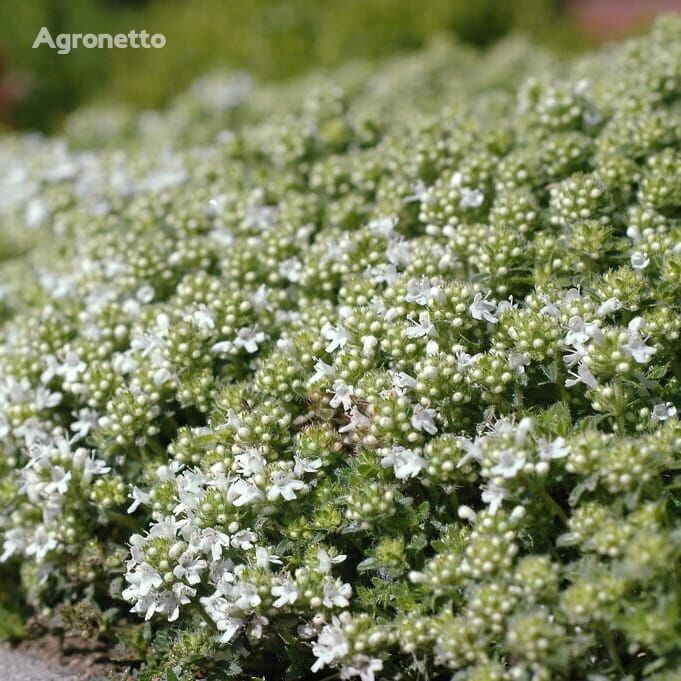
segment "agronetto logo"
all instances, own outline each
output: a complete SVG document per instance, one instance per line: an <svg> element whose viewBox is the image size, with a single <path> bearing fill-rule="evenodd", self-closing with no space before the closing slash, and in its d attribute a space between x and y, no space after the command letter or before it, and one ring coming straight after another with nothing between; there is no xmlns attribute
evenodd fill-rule
<svg viewBox="0 0 681 681"><path fill-rule="evenodd" d="M132 30L127 33L110 34L76 33L68 34L62 33L53 38L47 27L42 27L36 37L32 47L36 49L42 45L47 45L51 48L57 50L58 54L68 54L71 50L83 47L90 49L110 49L114 48L123 49L131 48L136 49L142 48L146 49L151 48L159 49L164 47L166 43L165 35L158 33L150 34L145 30L140 31Z"/></svg>

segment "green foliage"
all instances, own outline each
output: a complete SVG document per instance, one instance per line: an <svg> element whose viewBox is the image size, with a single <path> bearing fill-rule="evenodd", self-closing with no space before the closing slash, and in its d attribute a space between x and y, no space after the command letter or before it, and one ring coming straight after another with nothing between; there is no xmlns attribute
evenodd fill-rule
<svg viewBox="0 0 681 681"><path fill-rule="evenodd" d="M140 3L124 3L100 0L33 0L5 0L0 7L0 46L8 64L30 89L13 114L17 126L52 130L66 113L94 98L128 103L137 108L164 105L205 70L220 66L246 70L261 80L282 79L307 71L312 66L332 67L355 58L373 58L423 46L432 35L445 32L477 45L485 45L514 29L525 30L550 42L581 42L549 0L522 0L518 2L446 0L342 0L338 2L318 2L311 0L201 0ZM61 33L126 33L132 29L165 34L168 43L164 49L74 50L65 56L45 47L30 49L41 26L47 26L53 37Z"/></svg>
<svg viewBox="0 0 681 681"><path fill-rule="evenodd" d="M67 55L57 55L55 51L44 46L38 49L31 48L41 26L47 26L53 37L61 33L115 33L133 28L140 17L132 10L111 6L96 0L72 0L68 2L53 0L38 0L31 2L11 0L0 5L0 50L4 57L3 64L6 70L14 70L15 75L29 91L12 113L13 121L20 128L52 129L62 119L64 114L95 93L109 76L111 55L105 50L75 50Z"/></svg>
<svg viewBox="0 0 681 681"><path fill-rule="evenodd" d="M445 681L674 678L681 663L681 420L681 191L681 19L667 16L648 35L569 62L513 38L484 53L439 39L418 53L316 73L286 84L259 86L243 75L214 71L195 83L162 113L91 107L69 117L63 137L8 136L1 140L0 213L4 239L22 250L1 262L0 391L0 594L7 636L18 636L29 613L47 629L115 642L143 681L355 678Z"/></svg>

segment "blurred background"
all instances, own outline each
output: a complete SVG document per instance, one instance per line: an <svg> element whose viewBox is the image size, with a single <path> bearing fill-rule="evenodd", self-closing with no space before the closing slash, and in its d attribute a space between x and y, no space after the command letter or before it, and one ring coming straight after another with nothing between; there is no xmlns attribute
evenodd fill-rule
<svg viewBox="0 0 681 681"><path fill-rule="evenodd" d="M0 129L56 130L66 114L85 102L102 101L123 102L137 109L161 107L199 75L218 66L247 70L260 80L280 80L316 67L330 67L352 58L374 59L393 52L417 48L436 34L448 34L468 43L482 47L516 30L557 51L573 53L600 42L640 31L661 11L681 11L681 0L0 0ZM164 34L168 40L164 49L77 49L64 56L45 46L31 49L40 27L47 26L53 38L60 33L126 33L132 29Z"/></svg>

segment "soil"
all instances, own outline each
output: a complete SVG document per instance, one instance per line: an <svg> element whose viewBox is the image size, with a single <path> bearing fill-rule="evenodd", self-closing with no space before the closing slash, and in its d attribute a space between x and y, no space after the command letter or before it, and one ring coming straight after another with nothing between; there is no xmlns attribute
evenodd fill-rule
<svg viewBox="0 0 681 681"><path fill-rule="evenodd" d="M4 681L129 681L132 677L129 670L120 665L112 665L108 649L83 639L69 638L60 641L57 637L45 636L38 639L22 642L16 646L0 645L0 677Z"/></svg>

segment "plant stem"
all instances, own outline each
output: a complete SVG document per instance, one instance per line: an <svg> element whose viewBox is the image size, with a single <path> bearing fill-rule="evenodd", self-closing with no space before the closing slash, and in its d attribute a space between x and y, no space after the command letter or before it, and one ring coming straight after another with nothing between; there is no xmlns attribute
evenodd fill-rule
<svg viewBox="0 0 681 681"><path fill-rule="evenodd" d="M556 382L558 389L560 398L566 409L570 425L571 425L572 420L569 403L569 395L565 386L563 375L563 368L564 364L559 350L556 350L554 357Z"/></svg>
<svg viewBox="0 0 681 681"><path fill-rule="evenodd" d="M568 525L568 517L561 507L549 493L543 485L539 490L540 494L542 498L549 506L555 515L559 517L566 526Z"/></svg>
<svg viewBox="0 0 681 681"><path fill-rule="evenodd" d="M624 435L625 431L624 414L624 391L622 379L619 377L615 379L615 414L618 433L620 435Z"/></svg>
<svg viewBox="0 0 681 681"><path fill-rule="evenodd" d="M616 648L615 642L611 632L605 625L602 629L602 633L609 656L619 675L625 676L625 671Z"/></svg>
<svg viewBox="0 0 681 681"><path fill-rule="evenodd" d="M515 395L516 405L515 405L518 410L523 410L523 394L521 386L518 384L516 384L514 393Z"/></svg>
<svg viewBox="0 0 681 681"><path fill-rule="evenodd" d="M135 533L140 532L140 525L132 517L120 512L111 510L106 512L107 517L113 522L126 528Z"/></svg>

